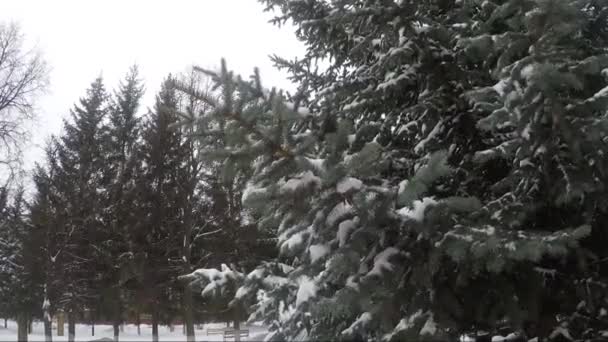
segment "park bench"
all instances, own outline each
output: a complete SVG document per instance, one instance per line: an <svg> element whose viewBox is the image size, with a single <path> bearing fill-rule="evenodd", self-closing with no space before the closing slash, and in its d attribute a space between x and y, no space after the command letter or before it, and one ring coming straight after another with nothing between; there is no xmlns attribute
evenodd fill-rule
<svg viewBox="0 0 608 342"><path fill-rule="evenodd" d="M228 330L224 331L224 341L227 341L228 339L232 339L234 340L237 336L241 338L248 337L249 337L249 330Z"/></svg>
<svg viewBox="0 0 608 342"><path fill-rule="evenodd" d="M208 329L207 330L207 334L208 336L213 335L223 335L224 333L224 329L216 329L210 328Z"/></svg>

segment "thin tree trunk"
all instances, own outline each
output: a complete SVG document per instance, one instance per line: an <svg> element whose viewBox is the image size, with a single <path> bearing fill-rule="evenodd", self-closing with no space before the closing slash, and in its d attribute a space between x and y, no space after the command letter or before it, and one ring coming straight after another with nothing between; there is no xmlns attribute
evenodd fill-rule
<svg viewBox="0 0 608 342"><path fill-rule="evenodd" d="M235 342L239 342L240 340L240 331L239 333L240 327L240 317L239 317L237 309L235 307L235 317L233 326L233 330L235 330L235 339L234 337Z"/></svg>
<svg viewBox="0 0 608 342"><path fill-rule="evenodd" d="M153 308L152 315L152 340L153 342L157 342L159 341L158 330L158 316L156 308Z"/></svg>
<svg viewBox="0 0 608 342"><path fill-rule="evenodd" d="M45 338L45 342L52 342L52 319L50 315L50 314L45 312L44 315L44 328Z"/></svg>
<svg viewBox="0 0 608 342"><path fill-rule="evenodd" d="M31 318L28 318L28 334L31 334L33 330L33 318L29 317Z"/></svg>
<svg viewBox="0 0 608 342"><path fill-rule="evenodd" d="M60 310L57 315L57 335L60 336L64 336L65 320L65 312L62 310Z"/></svg>
<svg viewBox="0 0 608 342"><path fill-rule="evenodd" d="M70 342L74 342L75 340L75 314L71 311L69 312L68 313L68 341Z"/></svg>
<svg viewBox="0 0 608 342"><path fill-rule="evenodd" d="M28 326L27 315L23 313L19 313L17 319L18 328L18 332L17 341L22 342L27 342L28 340Z"/></svg>
<svg viewBox="0 0 608 342"><path fill-rule="evenodd" d="M45 339L45 342L52 342L52 318L50 312L50 303L47 295L46 284L44 290L43 313L43 319Z"/></svg>
<svg viewBox="0 0 608 342"><path fill-rule="evenodd" d="M192 290L187 283L184 290L183 304L184 312L183 317L184 315L184 323L183 321L185 333L187 337L187 341L191 342L195 341L195 335L193 313L192 309L193 305L193 297Z"/></svg>
<svg viewBox="0 0 608 342"><path fill-rule="evenodd" d="M4 328L7 329L8 328L7 325L7 318L4 318Z"/></svg>
<svg viewBox="0 0 608 342"><path fill-rule="evenodd" d="M185 275L192 271L191 262L191 246L193 223L194 219L193 216L192 199L198 179L196 175L198 168L198 162L194 155L194 146L191 141L189 145L189 154L190 180L186 183L188 184L186 200L183 205L184 221L184 234L182 250L183 262L183 271ZM188 283L185 283L183 301L183 323L188 342L195 342L195 335L193 313L193 297L192 290Z"/></svg>
<svg viewBox="0 0 608 342"><path fill-rule="evenodd" d="M137 330L138 336L141 335L141 328L140 326L141 322L139 309L137 309L136 316L136 320Z"/></svg>
<svg viewBox="0 0 608 342"><path fill-rule="evenodd" d="M113 337L115 342L118 342L119 340L120 326L120 322L119 322L115 320L113 323Z"/></svg>

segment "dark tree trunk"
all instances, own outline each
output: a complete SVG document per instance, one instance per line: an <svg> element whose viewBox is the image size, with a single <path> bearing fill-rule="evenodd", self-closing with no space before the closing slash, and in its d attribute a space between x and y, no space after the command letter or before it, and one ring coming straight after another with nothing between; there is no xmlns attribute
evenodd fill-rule
<svg viewBox="0 0 608 342"><path fill-rule="evenodd" d="M192 309L193 305L193 295L190 286L187 284L185 285L183 302L184 308L184 322L183 322L188 342L195 342L195 335L193 313Z"/></svg>
<svg viewBox="0 0 608 342"><path fill-rule="evenodd" d="M7 318L4 318L4 328L7 329Z"/></svg>
<svg viewBox="0 0 608 342"><path fill-rule="evenodd" d="M70 342L74 342L75 340L75 315L73 311L69 311L71 312L68 312L68 341Z"/></svg>
<svg viewBox="0 0 608 342"><path fill-rule="evenodd" d="M240 340L240 331L239 333L240 327L240 319L238 310L235 307L235 317L233 326L233 330L235 330L235 336L234 338L235 342L239 342Z"/></svg>
<svg viewBox="0 0 608 342"><path fill-rule="evenodd" d="M19 313L17 318L18 330L17 341L22 342L27 342L28 340L28 322L27 315L23 313Z"/></svg>
<svg viewBox="0 0 608 342"><path fill-rule="evenodd" d="M136 315L136 319L137 331L138 335L141 335L141 329L140 325L141 323L139 310L137 310Z"/></svg>
<svg viewBox="0 0 608 342"><path fill-rule="evenodd" d="M52 319L49 313L45 311L44 318L44 326L45 342L52 342Z"/></svg>
<svg viewBox="0 0 608 342"><path fill-rule="evenodd" d="M95 319L92 311L90 314L91 315L90 319L91 331L91 336L95 336Z"/></svg>
<svg viewBox="0 0 608 342"><path fill-rule="evenodd" d="M153 308L152 315L152 340L153 342L157 342L159 341L158 330L158 314L156 308Z"/></svg>
<svg viewBox="0 0 608 342"><path fill-rule="evenodd" d="M113 323L113 337L115 342L118 342L119 340L120 327L120 323L115 320Z"/></svg>

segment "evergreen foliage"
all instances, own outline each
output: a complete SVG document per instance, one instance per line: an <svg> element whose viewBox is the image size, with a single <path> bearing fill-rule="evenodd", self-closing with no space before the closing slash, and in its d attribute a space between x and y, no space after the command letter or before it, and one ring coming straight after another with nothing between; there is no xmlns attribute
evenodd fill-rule
<svg viewBox="0 0 608 342"><path fill-rule="evenodd" d="M228 166L236 163L252 170L242 200L262 228L277 231L280 260L294 269L267 264L246 276L232 303L253 303L253 319L260 313L272 327L271 340L312 339L453 339L482 330L496 332L504 328L522 336L548 338L601 338L605 313L605 253L596 241L605 241L605 191L606 113L602 104L606 9L595 1L467 1L449 2L363 1L265 1L266 6L281 11L276 22L291 20L308 48L304 59L289 61L275 57L278 66L289 70L301 87L291 97L263 89L256 73L249 82L236 77L223 66L219 72L203 71L214 79L223 96L218 99L202 97L212 108L200 115L197 122L217 122L206 134L225 134L227 144L204 153ZM207 284L211 279L198 275Z"/></svg>

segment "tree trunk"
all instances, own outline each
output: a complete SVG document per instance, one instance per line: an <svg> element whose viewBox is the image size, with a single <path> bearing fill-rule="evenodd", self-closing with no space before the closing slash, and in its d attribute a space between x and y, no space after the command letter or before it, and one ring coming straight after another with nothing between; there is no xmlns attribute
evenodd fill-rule
<svg viewBox="0 0 608 342"><path fill-rule="evenodd" d="M184 323L183 321L186 336L188 342L195 342L195 331L194 327L193 310L192 311L193 304L193 297L192 290L188 284L186 284L183 301L184 309Z"/></svg>
<svg viewBox="0 0 608 342"><path fill-rule="evenodd" d="M140 325L141 323L139 310L137 310L136 315L136 320L137 330L138 336L141 335L141 329Z"/></svg>
<svg viewBox="0 0 608 342"><path fill-rule="evenodd" d="M7 318L4 318L4 328L7 329Z"/></svg>
<svg viewBox="0 0 608 342"><path fill-rule="evenodd" d="M71 311L69 312L68 313L68 341L70 342L74 342L75 340L75 314Z"/></svg>
<svg viewBox="0 0 608 342"><path fill-rule="evenodd" d="M64 336L65 317L65 313L61 310L58 312L57 319L57 335L60 336Z"/></svg>
<svg viewBox="0 0 608 342"><path fill-rule="evenodd" d="M184 207L184 234L182 250L183 262L183 271L185 275L192 271L191 262L191 244L193 224L193 219L190 193L191 194L194 192L196 182L190 182L188 191L190 192L185 204ZM183 322L188 342L195 342L195 335L193 313L193 297L192 290L187 281L184 285L183 306ZM192 180L197 179L196 177L192 177ZM197 168L193 165L194 168Z"/></svg>
<svg viewBox="0 0 608 342"><path fill-rule="evenodd" d="M233 326L233 330L235 330L235 339L234 337L235 342L239 342L240 340L240 331L239 333L240 327L240 318L238 314L238 311L235 307L235 317Z"/></svg>
<svg viewBox="0 0 608 342"><path fill-rule="evenodd" d="M28 340L28 324L27 315L23 313L19 313L17 318L18 330L17 341L22 342L27 342Z"/></svg>
<svg viewBox="0 0 608 342"><path fill-rule="evenodd" d="M45 312L44 317L44 326L45 342L52 342L52 318L48 312Z"/></svg>
<svg viewBox="0 0 608 342"><path fill-rule="evenodd" d="M44 326L45 342L52 342L52 317L50 313L50 303L48 299L46 289L46 285L45 288L45 296L43 304L43 322Z"/></svg>
<svg viewBox="0 0 608 342"><path fill-rule="evenodd" d="M117 342L119 341L120 321L119 323L116 319L113 323L113 337L115 342Z"/></svg>
<svg viewBox="0 0 608 342"><path fill-rule="evenodd" d="M33 330L33 318L29 317L31 318L28 318L28 334L31 334Z"/></svg>
<svg viewBox="0 0 608 342"><path fill-rule="evenodd" d="M157 342L159 341L158 330L158 314L156 308L153 308L152 315L152 340L153 342Z"/></svg>

